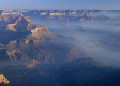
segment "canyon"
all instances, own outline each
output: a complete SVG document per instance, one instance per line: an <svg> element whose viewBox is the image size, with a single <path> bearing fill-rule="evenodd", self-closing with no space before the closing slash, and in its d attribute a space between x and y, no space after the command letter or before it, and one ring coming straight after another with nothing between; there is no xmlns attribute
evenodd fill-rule
<svg viewBox="0 0 120 86"><path fill-rule="evenodd" d="M3 56L1 60L4 58L4 60L16 61L23 60L21 61L26 61L31 60L31 63L27 64L28 67L31 67L37 64L48 64L53 63L51 64L57 63L55 64L62 63L68 60L69 61L85 55L84 51L81 49L77 49L73 43L72 45L72 42L73 40L77 42L75 39L65 37L58 35L53 34L52 32L48 30L48 28L43 26L39 26L26 17L22 16L24 15L19 15L14 18L14 15L9 19L10 14L9 16L8 14L7 19L5 15L1 21L5 21L7 22L6 27L3 31L6 32L7 30L7 32L11 31L15 33L18 33L18 35L24 33L22 34L29 33L23 37L25 38L21 38L14 40L10 40L8 43L1 47L1 56ZM75 52L78 52L80 51L82 52L78 54ZM65 52L64 53L64 54L61 53ZM65 45L67 44L68 46ZM62 46L64 47L59 47ZM57 47L57 51L56 49ZM4 50L4 54L3 52Z"/></svg>
<svg viewBox="0 0 120 86"><path fill-rule="evenodd" d="M120 38L119 31L119 17L113 17L104 14L107 12L109 13L109 11L93 10L1 10L0 13L0 86L82 86L80 85L87 86L119 86L119 71L120 73L119 64L119 36Z"/></svg>

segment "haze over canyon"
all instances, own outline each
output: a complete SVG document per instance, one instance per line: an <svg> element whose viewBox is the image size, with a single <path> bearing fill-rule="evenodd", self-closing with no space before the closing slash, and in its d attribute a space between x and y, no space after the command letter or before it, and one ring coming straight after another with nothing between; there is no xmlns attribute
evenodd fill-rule
<svg viewBox="0 0 120 86"><path fill-rule="evenodd" d="M120 36L120 29L119 31L120 23L120 10L0 10L0 86L119 86L120 84L119 79L120 81L120 63L120 44L119 40Z"/></svg>

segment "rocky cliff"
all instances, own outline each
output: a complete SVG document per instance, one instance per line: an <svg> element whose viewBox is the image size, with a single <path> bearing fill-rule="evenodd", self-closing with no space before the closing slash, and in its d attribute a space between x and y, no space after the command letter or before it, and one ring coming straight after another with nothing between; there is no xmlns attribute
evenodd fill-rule
<svg viewBox="0 0 120 86"><path fill-rule="evenodd" d="M0 74L0 86L10 86L10 81L5 78L3 74Z"/></svg>
<svg viewBox="0 0 120 86"><path fill-rule="evenodd" d="M29 17L25 17L21 15L17 17L16 18L13 23L12 21L11 23L6 25L6 30L19 31L30 31L32 29L36 28L36 24L32 22L32 21L27 18Z"/></svg>
<svg viewBox="0 0 120 86"><path fill-rule="evenodd" d="M37 25L37 24L31 21L28 17L24 17L23 15L0 15L0 26L1 24L0 29L15 31L30 31L31 29L35 29Z"/></svg>
<svg viewBox="0 0 120 86"><path fill-rule="evenodd" d="M30 34L28 39L38 39L36 40L40 39L38 40L42 39L46 39L47 37L47 39L55 37L55 35L51 32L49 31L47 27L38 27L33 30L31 30L31 34Z"/></svg>
<svg viewBox="0 0 120 86"><path fill-rule="evenodd" d="M20 60L25 61L29 61L31 62L27 65L30 69L31 68L38 64L47 64L62 63L66 61L72 60L84 55L84 51L81 50L83 49L79 49L72 44L73 41L75 41L74 39L63 37L65 36L56 35L49 31L47 27L39 27L34 23L26 17L22 16L24 15L18 15L20 16L15 16L15 18L12 17L12 18L5 21L8 22L6 30L10 30L17 34L21 34L25 36L23 37L18 36L20 35L16 35L13 37L20 37L13 40L11 40L7 43L6 44L3 49L4 49L4 55L1 56L0 58L8 59L8 57L10 61L18 61ZM3 54L3 51L0 51L0 53L2 53ZM28 34L24 33L27 32L28 32ZM12 35L11 33L10 37ZM81 51L81 53L78 52ZM3 21L6 19L2 20Z"/></svg>

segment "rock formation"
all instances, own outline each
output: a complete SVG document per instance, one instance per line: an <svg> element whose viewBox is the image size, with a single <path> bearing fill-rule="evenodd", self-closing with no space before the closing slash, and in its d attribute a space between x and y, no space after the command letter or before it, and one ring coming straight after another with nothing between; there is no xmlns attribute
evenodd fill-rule
<svg viewBox="0 0 120 86"><path fill-rule="evenodd" d="M30 31L30 30L35 28L36 26L36 24L34 23L26 17L25 17L21 15L17 17L16 17L15 21L7 25L6 26L6 30L19 31Z"/></svg>
<svg viewBox="0 0 120 86"><path fill-rule="evenodd" d="M10 86L10 81L5 78L3 74L0 74L0 86L5 86L3 85L7 86Z"/></svg>
<svg viewBox="0 0 120 86"><path fill-rule="evenodd" d="M43 39L48 38L46 39L54 37L53 33L49 31L47 27L38 27L33 30L31 30L31 33L30 38L33 39Z"/></svg>
<svg viewBox="0 0 120 86"><path fill-rule="evenodd" d="M49 31L47 27L39 27L34 23L26 17L22 16L24 15L18 15L20 16L15 16L15 19L12 15L11 19L2 19L7 22L8 22L6 26L7 27L6 30L10 30L14 32L15 33L25 35L23 39L22 37L20 38L15 40L11 40L10 42L6 44L4 51L4 55L3 54L0 58L6 58L12 61L20 61L18 60L27 61L32 61L27 64L28 68L31 68L37 65L38 64L49 64L60 63L71 60L75 59L81 56L83 57L83 54L84 52L79 53L80 49L79 49L71 44L73 40L74 39L64 37L59 35L56 35ZM24 32L28 32L27 36L26 33ZM1 51L2 53L3 53L3 51ZM66 46L67 45L69 46Z"/></svg>

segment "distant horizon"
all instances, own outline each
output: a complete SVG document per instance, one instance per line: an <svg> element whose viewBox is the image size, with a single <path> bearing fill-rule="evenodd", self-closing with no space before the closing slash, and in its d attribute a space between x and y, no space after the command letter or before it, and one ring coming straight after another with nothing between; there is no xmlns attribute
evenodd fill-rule
<svg viewBox="0 0 120 86"><path fill-rule="evenodd" d="M120 10L120 4L119 6L120 0L28 0L30 1L26 0L0 0L0 8L4 10L32 10L47 9L72 9L70 10L74 9L72 10L77 9L89 9L104 10Z"/></svg>
<svg viewBox="0 0 120 86"><path fill-rule="evenodd" d="M110 11L120 11L120 10L112 9L0 9L1 10L97 10Z"/></svg>

